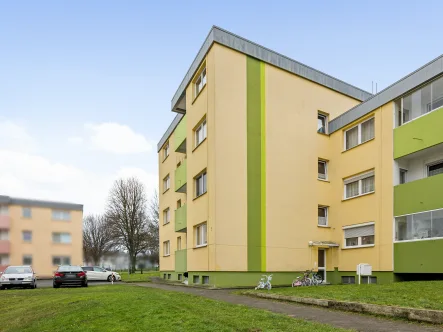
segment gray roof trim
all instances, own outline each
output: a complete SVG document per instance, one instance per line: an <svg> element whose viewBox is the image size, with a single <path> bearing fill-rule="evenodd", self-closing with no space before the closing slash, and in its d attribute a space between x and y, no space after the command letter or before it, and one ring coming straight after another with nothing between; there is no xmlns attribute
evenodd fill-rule
<svg viewBox="0 0 443 332"><path fill-rule="evenodd" d="M213 26L198 53L190 67L171 101L171 109L174 111L175 106L178 102L185 94L185 90L202 61L212 45L215 42L245 54L251 56L282 69L334 90L358 100L363 101L368 99L372 94L331 76L264 47L216 26Z"/></svg>
<svg viewBox="0 0 443 332"><path fill-rule="evenodd" d="M17 205L37 207L53 208L57 209L66 210L72 210L83 211L83 204L77 204L62 202L47 201L30 199L19 198L9 197L11 196L0 195L0 203L12 205Z"/></svg>
<svg viewBox="0 0 443 332"><path fill-rule="evenodd" d="M180 113L176 115L172 122L169 126L165 133L164 133L157 146L157 152L159 152L168 139L179 123L184 116L184 114L180 114Z"/></svg>
<svg viewBox="0 0 443 332"><path fill-rule="evenodd" d="M383 105L399 97L421 85L431 80L437 76L443 73L443 54L398 81L394 83L362 103L352 108L346 112L329 122L329 132L330 134L342 128Z"/></svg>

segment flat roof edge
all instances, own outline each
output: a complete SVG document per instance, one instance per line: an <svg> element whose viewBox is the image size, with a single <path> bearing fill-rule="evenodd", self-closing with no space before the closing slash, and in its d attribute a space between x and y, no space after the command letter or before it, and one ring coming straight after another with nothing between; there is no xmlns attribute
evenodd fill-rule
<svg viewBox="0 0 443 332"><path fill-rule="evenodd" d="M328 126L330 134L344 127L385 104L401 96L417 87L442 74L443 72L443 55L440 56L429 62L423 66L392 84L369 99L345 112L336 118L330 121Z"/></svg>
<svg viewBox="0 0 443 332"><path fill-rule="evenodd" d="M83 211L83 205L79 204L63 202L50 201L42 200L31 199L21 198L12 197L4 195L0 195L0 203L9 204L21 205L25 205L35 207L42 207L69 210Z"/></svg>
<svg viewBox="0 0 443 332"><path fill-rule="evenodd" d="M157 152L159 152L162 148L162 147L166 142L169 138L181 120L184 116L184 114L178 113L175 117L162 137L157 145Z"/></svg>

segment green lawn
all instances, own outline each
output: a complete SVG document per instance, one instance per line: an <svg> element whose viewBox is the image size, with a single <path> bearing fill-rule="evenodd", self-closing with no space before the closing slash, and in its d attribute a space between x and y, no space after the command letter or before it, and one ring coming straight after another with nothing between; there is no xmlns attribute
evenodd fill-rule
<svg viewBox="0 0 443 332"><path fill-rule="evenodd" d="M290 288L275 288L270 291L273 293L291 296L338 300L397 306L443 310L443 281L421 281L419 282L399 282L390 284L352 285L339 285L317 286ZM253 293L258 291L246 291L245 293Z"/></svg>
<svg viewBox="0 0 443 332"><path fill-rule="evenodd" d="M345 331L330 326L299 320L286 316L238 305L229 304L178 292L171 292L128 285L116 285L112 286L97 286L86 288L73 288L0 291L1 304L0 309L0 331L40 331L61 331L65 332L74 331L186 331L246 331L250 332L267 331L294 331L301 332L324 331Z"/></svg>
<svg viewBox="0 0 443 332"><path fill-rule="evenodd" d="M122 281L127 282L149 282L151 277L159 277L161 272L157 271L144 271L142 275L139 270L135 273L130 275L126 272L121 272L120 274L122 278Z"/></svg>

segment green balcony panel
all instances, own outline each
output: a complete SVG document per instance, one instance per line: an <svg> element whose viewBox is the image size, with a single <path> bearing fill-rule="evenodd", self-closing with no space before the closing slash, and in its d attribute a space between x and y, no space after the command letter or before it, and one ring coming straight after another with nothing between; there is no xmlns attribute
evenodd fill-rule
<svg viewBox="0 0 443 332"><path fill-rule="evenodd" d="M394 159L422 150L441 143L443 142L443 132L442 128L443 118L443 107L426 115L416 119L399 127L394 129Z"/></svg>
<svg viewBox="0 0 443 332"><path fill-rule="evenodd" d="M429 177L403 184L394 187L394 215L396 216L443 208L443 174L433 176Z"/></svg>
<svg viewBox="0 0 443 332"><path fill-rule="evenodd" d="M187 272L187 250L185 249L181 250L179 250L175 251L175 272Z"/></svg>
<svg viewBox="0 0 443 332"><path fill-rule="evenodd" d="M186 232L187 224L187 204L183 205L175 211L175 232Z"/></svg>
<svg viewBox="0 0 443 332"><path fill-rule="evenodd" d="M186 193L187 175L187 162L185 158L181 163L181 164L175 171L175 191L177 192Z"/></svg>
<svg viewBox="0 0 443 332"><path fill-rule="evenodd" d="M394 243L394 273L443 273L443 261L441 258L441 254L443 251L443 240L428 240Z"/></svg>
<svg viewBox="0 0 443 332"><path fill-rule="evenodd" d="M186 116L184 116L176 128L174 132L175 142L175 151L178 152L182 153L186 153L186 138L187 134L186 121Z"/></svg>

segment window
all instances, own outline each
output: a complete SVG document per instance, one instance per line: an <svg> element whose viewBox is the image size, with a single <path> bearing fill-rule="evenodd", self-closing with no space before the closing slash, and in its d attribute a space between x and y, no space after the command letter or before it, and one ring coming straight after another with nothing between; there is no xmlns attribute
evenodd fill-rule
<svg viewBox="0 0 443 332"><path fill-rule="evenodd" d="M318 208L318 226L327 226L328 224L328 207L320 206Z"/></svg>
<svg viewBox="0 0 443 332"><path fill-rule="evenodd" d="M23 241L27 242L31 242L32 240L32 232L30 231L23 231L22 234Z"/></svg>
<svg viewBox="0 0 443 332"><path fill-rule="evenodd" d="M435 238L443 238L443 209L442 209L412 214L403 216L395 217L395 241L410 241Z"/></svg>
<svg viewBox="0 0 443 332"><path fill-rule="evenodd" d="M31 208L29 207L23 207L22 210L22 217L25 218L30 218L32 217Z"/></svg>
<svg viewBox="0 0 443 332"><path fill-rule="evenodd" d="M369 223L371 224L366 224L358 226L348 226L343 228L344 230L345 244L345 248L354 247L359 247L372 246L375 244L374 231L374 223Z"/></svg>
<svg viewBox="0 0 443 332"><path fill-rule="evenodd" d="M327 180L327 161L322 160L318 160L318 179L325 180Z"/></svg>
<svg viewBox="0 0 443 332"><path fill-rule="evenodd" d="M170 241L166 241L164 242L163 243L163 255L165 256L169 256L170 254Z"/></svg>
<svg viewBox="0 0 443 332"><path fill-rule="evenodd" d="M342 276L341 279L342 284L355 284L355 276Z"/></svg>
<svg viewBox="0 0 443 332"><path fill-rule="evenodd" d="M9 255L4 254L0 254L0 265L7 265L11 264L9 262Z"/></svg>
<svg viewBox="0 0 443 332"><path fill-rule="evenodd" d="M71 216L69 211L53 210L52 213L52 219L55 220L65 221L69 221L71 220Z"/></svg>
<svg viewBox="0 0 443 332"><path fill-rule="evenodd" d="M202 284L209 284L209 276L202 276Z"/></svg>
<svg viewBox="0 0 443 332"><path fill-rule="evenodd" d="M327 116L323 114L319 113L318 114L317 131L319 133L327 134Z"/></svg>
<svg viewBox="0 0 443 332"><path fill-rule="evenodd" d="M400 184L403 184L407 182L407 174L408 170L404 169L401 169L400 167L399 172Z"/></svg>
<svg viewBox="0 0 443 332"><path fill-rule="evenodd" d="M204 194L207 190L207 179L206 170L205 172L201 174L195 178L195 197L198 197Z"/></svg>
<svg viewBox="0 0 443 332"><path fill-rule="evenodd" d="M373 276L361 276L361 283L364 284L376 284L377 282L377 277Z"/></svg>
<svg viewBox="0 0 443 332"><path fill-rule="evenodd" d="M52 261L52 263L54 266L59 265L70 265L71 263L71 258L68 256L53 256Z"/></svg>
<svg viewBox="0 0 443 332"><path fill-rule="evenodd" d="M179 209L182 205L181 199L180 198L177 202L177 209Z"/></svg>
<svg viewBox="0 0 443 332"><path fill-rule="evenodd" d="M207 130L206 119L204 119L202 123L195 129L195 145L196 147L202 143L203 141L207 136Z"/></svg>
<svg viewBox="0 0 443 332"><path fill-rule="evenodd" d="M52 239L53 243L70 244L71 242L71 234L67 233L52 233Z"/></svg>
<svg viewBox="0 0 443 332"><path fill-rule="evenodd" d="M374 138L374 118L371 118L346 131L345 132L345 151Z"/></svg>
<svg viewBox="0 0 443 332"><path fill-rule="evenodd" d="M171 279L171 274L167 274L167 279L171 280L169 279Z"/></svg>
<svg viewBox="0 0 443 332"><path fill-rule="evenodd" d="M163 225L165 225L169 223L170 223L170 209L168 208L163 211Z"/></svg>
<svg viewBox="0 0 443 332"><path fill-rule="evenodd" d="M163 149L163 160L165 160L169 155L170 151L169 142L167 142Z"/></svg>
<svg viewBox="0 0 443 332"><path fill-rule="evenodd" d="M206 222L195 227L195 231L196 247L208 245L207 244L207 226Z"/></svg>
<svg viewBox="0 0 443 332"><path fill-rule="evenodd" d="M9 215L8 206L4 205L0 205L0 215Z"/></svg>
<svg viewBox="0 0 443 332"><path fill-rule="evenodd" d="M170 178L169 173L163 180L163 192L166 192L169 188L170 190Z"/></svg>
<svg viewBox="0 0 443 332"><path fill-rule="evenodd" d="M167 275L165 274L163 274L163 279L166 279Z"/></svg>
<svg viewBox="0 0 443 332"><path fill-rule="evenodd" d="M181 281L182 279L182 274L178 274L178 280Z"/></svg>
<svg viewBox="0 0 443 332"><path fill-rule="evenodd" d="M439 161L439 162L428 165L427 166L428 173L428 177L436 175L441 174L443 173L443 161Z"/></svg>
<svg viewBox="0 0 443 332"><path fill-rule="evenodd" d="M9 240L9 232L8 230L4 230L0 229L0 240Z"/></svg>
<svg viewBox="0 0 443 332"><path fill-rule="evenodd" d="M24 255L23 258L23 265L32 265L32 256L30 255Z"/></svg>
<svg viewBox="0 0 443 332"><path fill-rule="evenodd" d="M199 284L200 283L199 276L198 275L194 275L193 278L193 283L195 284Z"/></svg>
<svg viewBox="0 0 443 332"><path fill-rule="evenodd" d="M197 97L202 90L203 88L206 84L206 69L205 67L197 77L194 84L195 86L195 97Z"/></svg>
<svg viewBox="0 0 443 332"><path fill-rule="evenodd" d="M361 175L350 178L344 180L344 198L346 199L359 196L366 194L371 193L375 191L375 186L374 181L375 177L374 175L374 171L370 171Z"/></svg>
<svg viewBox="0 0 443 332"><path fill-rule="evenodd" d="M182 248L182 243L181 239L182 240L181 236L179 237L177 237L177 250L181 250Z"/></svg>

